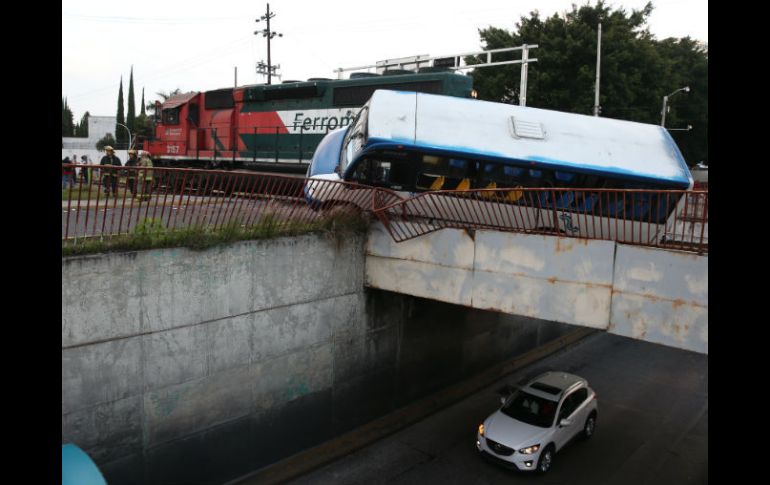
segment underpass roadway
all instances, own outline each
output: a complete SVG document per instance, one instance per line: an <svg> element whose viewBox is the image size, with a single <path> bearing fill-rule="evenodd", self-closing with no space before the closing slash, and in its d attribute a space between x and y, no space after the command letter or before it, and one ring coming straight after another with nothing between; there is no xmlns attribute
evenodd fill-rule
<svg viewBox="0 0 770 485"><path fill-rule="evenodd" d="M328 443L230 483L248 484L265 483L319 484L390 483L414 484L418 483L481 484L505 483L584 484L700 484L708 482L708 356L601 332L589 332L585 337L542 359L524 366L508 365L516 370L423 419L353 452L349 452L368 430L364 427ZM547 370L563 370L585 377L598 394L599 412L596 435L589 441L577 440L563 448L555 457L553 468L547 475L537 475L505 469L478 456L475 447L476 430L479 424L500 405L498 390L506 384L519 383ZM311 470L308 465L331 459L335 446L338 451L336 460ZM385 435L388 426L380 425ZM441 401L441 396L427 399ZM408 415L409 409L398 411Z"/></svg>

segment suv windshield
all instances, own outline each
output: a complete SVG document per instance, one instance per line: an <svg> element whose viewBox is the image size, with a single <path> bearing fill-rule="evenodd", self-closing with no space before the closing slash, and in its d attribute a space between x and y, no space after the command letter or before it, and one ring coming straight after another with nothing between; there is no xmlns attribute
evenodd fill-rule
<svg viewBox="0 0 770 485"><path fill-rule="evenodd" d="M365 144L367 136L366 130L367 126L368 112L368 102L361 110L354 121L352 125L348 130L343 141L340 157L340 175L343 175L348 165L353 159L358 152Z"/></svg>
<svg viewBox="0 0 770 485"><path fill-rule="evenodd" d="M554 420L557 404L557 402L535 396L523 391L517 391L501 409L503 413L510 417L528 424L540 427L547 428L551 426Z"/></svg>

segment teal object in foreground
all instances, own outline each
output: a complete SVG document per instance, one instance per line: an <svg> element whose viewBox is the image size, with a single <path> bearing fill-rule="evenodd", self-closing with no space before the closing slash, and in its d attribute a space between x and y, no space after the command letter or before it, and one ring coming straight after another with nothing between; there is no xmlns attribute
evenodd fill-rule
<svg viewBox="0 0 770 485"><path fill-rule="evenodd" d="M62 485L107 485L107 483L96 465L86 453L74 444L62 445Z"/></svg>

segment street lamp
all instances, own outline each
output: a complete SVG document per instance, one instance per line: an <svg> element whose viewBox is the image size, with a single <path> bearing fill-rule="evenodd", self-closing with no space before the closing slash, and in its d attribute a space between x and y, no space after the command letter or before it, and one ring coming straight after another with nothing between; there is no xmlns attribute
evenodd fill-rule
<svg viewBox="0 0 770 485"><path fill-rule="evenodd" d="M663 97L663 106L661 114L662 115L661 122L661 126L665 128L665 120L667 108L668 99L680 91L689 92L690 90L689 86L685 86L676 90L668 95Z"/></svg>
<svg viewBox="0 0 770 485"><path fill-rule="evenodd" d="M116 124L126 129L128 133L128 138L129 146L128 148L130 149L132 145L132 138L131 133L128 127L122 123L116 122Z"/></svg>

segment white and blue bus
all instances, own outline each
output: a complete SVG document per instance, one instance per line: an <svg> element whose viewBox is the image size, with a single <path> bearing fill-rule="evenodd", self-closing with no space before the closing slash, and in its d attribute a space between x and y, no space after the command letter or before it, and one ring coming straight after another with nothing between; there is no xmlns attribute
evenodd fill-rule
<svg viewBox="0 0 770 485"><path fill-rule="evenodd" d="M453 190L550 188L581 189L569 191L508 191L506 200L494 199L494 203L513 203L531 208L525 229L553 226L557 217L574 233L592 237L590 224L567 219L577 215L661 224L671 216L682 198L680 193L654 193L650 191L687 190L693 188L693 178L677 146L667 131L661 126L498 103L421 93L377 90L349 127L327 134L319 145L308 169L308 176L314 179L356 182L362 185L389 188L407 197L426 192ZM305 194L310 198L322 199L323 195L309 183ZM618 199L618 190L640 189L648 192L631 192ZM648 227L647 233L660 233Z"/></svg>

